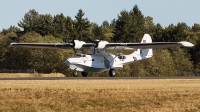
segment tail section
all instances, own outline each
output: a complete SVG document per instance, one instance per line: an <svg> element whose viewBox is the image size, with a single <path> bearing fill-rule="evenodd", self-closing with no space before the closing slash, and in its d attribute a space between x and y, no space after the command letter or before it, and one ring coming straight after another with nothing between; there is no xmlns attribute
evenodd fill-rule
<svg viewBox="0 0 200 112"><path fill-rule="evenodd" d="M153 54L152 49L139 49L140 51L140 55L142 59L145 58L149 58L153 56ZM145 34L143 37L142 41L140 42L143 43L152 43L152 40L149 34Z"/></svg>
<svg viewBox="0 0 200 112"><path fill-rule="evenodd" d="M149 58L153 56L153 52L152 49L136 49L138 50L133 53L134 54L138 56L142 59ZM145 34L142 39L141 43L152 43L152 40L149 34Z"/></svg>

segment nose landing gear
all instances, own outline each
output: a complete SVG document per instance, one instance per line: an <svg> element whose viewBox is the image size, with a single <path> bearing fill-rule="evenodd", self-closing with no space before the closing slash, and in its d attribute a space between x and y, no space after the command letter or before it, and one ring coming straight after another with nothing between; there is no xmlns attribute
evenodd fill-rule
<svg viewBox="0 0 200 112"><path fill-rule="evenodd" d="M89 72L81 72L82 76L83 77L87 77L88 73ZM73 75L75 77L79 76L77 74L77 70L75 69L74 68Z"/></svg>
<svg viewBox="0 0 200 112"><path fill-rule="evenodd" d="M74 77L77 77L77 71L78 70L74 69L73 74Z"/></svg>

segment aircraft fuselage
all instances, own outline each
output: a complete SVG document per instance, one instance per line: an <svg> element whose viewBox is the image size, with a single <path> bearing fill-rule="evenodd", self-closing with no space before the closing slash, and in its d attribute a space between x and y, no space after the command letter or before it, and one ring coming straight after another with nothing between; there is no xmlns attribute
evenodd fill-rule
<svg viewBox="0 0 200 112"><path fill-rule="evenodd" d="M108 54L104 52L106 51L100 51L94 55L78 54L77 54L73 57L67 59L65 62L69 67L70 68L73 70L88 72L100 72L110 70L111 68L115 69L119 69L123 68L123 65L131 62L136 61L135 56L129 55L118 55Z"/></svg>

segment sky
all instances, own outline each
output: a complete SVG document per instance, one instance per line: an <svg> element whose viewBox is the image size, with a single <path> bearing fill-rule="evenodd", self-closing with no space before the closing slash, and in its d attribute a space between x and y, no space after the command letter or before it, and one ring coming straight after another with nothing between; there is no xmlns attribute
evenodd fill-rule
<svg viewBox="0 0 200 112"><path fill-rule="evenodd" d="M31 9L35 9L39 14L50 14L53 16L62 13L66 16L70 16L74 20L77 13L80 8L85 13L84 18L88 18L88 21L98 23L96 24L101 25L104 20L106 20L110 23L113 19L117 19L120 12L124 10L129 11L133 9L134 5L137 5L139 9L145 17L150 16L152 17L155 24L159 23L162 27L166 27L171 24L175 25L179 22L185 22L188 26L192 26L196 23L200 24L200 0L1 0L0 7L0 32L3 28L8 29L11 25L18 26L17 23L19 23L27 12Z"/></svg>

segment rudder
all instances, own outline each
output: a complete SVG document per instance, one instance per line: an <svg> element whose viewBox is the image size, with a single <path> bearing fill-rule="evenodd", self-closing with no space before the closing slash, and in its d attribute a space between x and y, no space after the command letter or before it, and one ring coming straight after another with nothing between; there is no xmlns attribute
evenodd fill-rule
<svg viewBox="0 0 200 112"><path fill-rule="evenodd" d="M149 58L153 56L153 52L152 49L139 49L135 52L138 52L136 53L141 55L140 56L142 59ZM141 43L152 43L152 40L149 34L145 34L142 39Z"/></svg>
<svg viewBox="0 0 200 112"><path fill-rule="evenodd" d="M140 54L141 58L149 58L153 56L153 54L152 49L140 49ZM142 39L141 43L152 43L152 40L149 34L145 34Z"/></svg>

